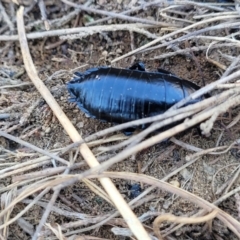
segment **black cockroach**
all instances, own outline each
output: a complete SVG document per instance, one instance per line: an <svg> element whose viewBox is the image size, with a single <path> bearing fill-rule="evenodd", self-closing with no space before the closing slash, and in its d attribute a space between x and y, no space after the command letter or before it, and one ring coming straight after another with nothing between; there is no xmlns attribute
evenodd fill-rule
<svg viewBox="0 0 240 240"><path fill-rule="evenodd" d="M68 90L71 96L71 101L76 102L79 108L90 117L113 123L122 123L131 121L160 114L164 112L174 105L200 88L199 86L189 81L182 79L167 71L160 69L156 72L146 72L143 63L138 63L133 65L130 69L122 69L106 67L92 68L82 73L79 72L75 73L76 77L70 81L67 85ZM204 97L200 97L187 103L190 104L200 101Z"/></svg>

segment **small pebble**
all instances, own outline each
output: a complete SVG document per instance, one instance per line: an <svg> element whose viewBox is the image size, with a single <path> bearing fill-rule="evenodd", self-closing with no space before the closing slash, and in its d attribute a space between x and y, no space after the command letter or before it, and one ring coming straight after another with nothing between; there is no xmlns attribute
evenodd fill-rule
<svg viewBox="0 0 240 240"><path fill-rule="evenodd" d="M181 169L180 173L182 177L183 177L185 181L187 181L192 177L192 173L188 170L186 168L182 170Z"/></svg>
<svg viewBox="0 0 240 240"><path fill-rule="evenodd" d="M77 128L80 128L78 129L83 128L84 125L83 122L80 122L76 124Z"/></svg>
<svg viewBox="0 0 240 240"><path fill-rule="evenodd" d="M122 52L122 49L119 48L115 51L119 54L123 53Z"/></svg>
<svg viewBox="0 0 240 240"><path fill-rule="evenodd" d="M49 128L48 126L45 130L45 133L49 133L51 130L50 126Z"/></svg>
<svg viewBox="0 0 240 240"><path fill-rule="evenodd" d="M102 54L104 57L107 57L108 53L107 51L103 51Z"/></svg>
<svg viewBox="0 0 240 240"><path fill-rule="evenodd" d="M180 186L180 185L179 181L173 180L174 181L170 181L169 183L174 186L179 188Z"/></svg>
<svg viewBox="0 0 240 240"><path fill-rule="evenodd" d="M62 147L62 143L58 142L56 142L53 146L53 148L58 149L56 148L61 148Z"/></svg>

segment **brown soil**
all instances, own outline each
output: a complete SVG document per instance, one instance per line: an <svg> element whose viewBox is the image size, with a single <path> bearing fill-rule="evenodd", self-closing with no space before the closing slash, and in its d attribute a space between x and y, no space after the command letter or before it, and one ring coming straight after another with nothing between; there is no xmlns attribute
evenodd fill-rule
<svg viewBox="0 0 240 240"><path fill-rule="evenodd" d="M98 120L89 118L77 108L75 104L69 102L69 96L65 85L72 77L71 70L83 66L79 71L84 71L88 68L102 66L109 66L113 59L131 51L131 45L137 48L151 41L145 36L135 33L131 35L126 30L93 35L82 39L68 40L51 49L45 49L51 44L59 42L59 37L50 37L28 41L31 54L38 74L83 138L101 130L110 127L110 123L103 123ZM49 150L63 148L72 142L70 138L54 116L51 110L33 85L1 89L0 106L0 113L13 113L25 118L24 124L19 125L20 118L1 119L0 124L1 129L42 149ZM237 148L233 148L221 155L205 155L184 170L170 178L168 182L175 181L182 188L212 203L224 194L225 187L221 192L220 189L231 181L239 162L239 152ZM202 86L204 79L205 84L218 80L223 71L215 65L207 60L205 51L192 52L193 59L179 55L169 58L154 61L149 59L171 50L162 48L151 52L141 53L117 62L111 66L122 68L127 68L136 60L144 61L147 71L154 71L158 68L162 68ZM191 152L167 140L143 151L111 167L111 171L139 173L139 168L144 167L150 162L144 173L157 179L161 179L187 162L186 158ZM46 221L54 226L75 222L80 219L75 216L68 216L58 209L98 217L114 212L115 208L110 204L92 191L82 181L62 190L54 205L58 210L53 210ZM240 137L240 123L225 131L227 125L232 121L239 111L239 107L230 110L219 117L208 137L199 134L196 127L174 136L179 140L196 147L204 149L215 147L221 133L223 134L218 146L229 145ZM155 190L150 193L153 197L134 209L135 215L140 216L148 211L153 214L144 224L147 229L151 229L153 221L157 214L170 213L179 216L189 216L199 211L199 207L182 198L164 191ZM206 224L186 225L169 235L169 239L238 239L220 220L214 220L211 232ZM0 71L0 78L6 78L5 72L12 76L21 72L24 67L23 61L18 41L0 43L1 60ZM39 155L17 143L4 138L0 137L2 169L37 158ZM114 221L81 234L107 239L131 239L122 235L116 237L111 230L113 226L125 228L124 222L120 219L118 224ZM74 10L61 2L46 1L47 16L49 20L60 18L64 15L70 14ZM125 6L133 1L109 1L101 0L91 7L117 12L126 10ZM31 225L36 228L44 212L43 206L36 204L21 217ZM238 48L230 48L213 49L210 53L210 58L228 67L230 62L221 56L220 52L233 57L238 55ZM231 196L220 204L219 208L239 220L239 215L236 197ZM30 236L16 220L9 228L8 239L30 239ZM122 179L112 179L116 186L127 202L131 200L130 187L135 182ZM59 28L81 27L86 21L87 17L91 17L95 20L102 16L89 13L79 13L77 23L75 18ZM39 8L36 4L25 18L26 26L41 19ZM21 202L15 205L11 214L11 218L17 215L38 193L34 193ZM136 13L137 17L156 20L157 7ZM55 166L56 162L52 161L39 167L19 173L14 176L40 171ZM190 46L201 46L205 41L201 39L193 39L177 45L183 49ZM92 223L73 227L63 230L63 234L68 237L75 235L72 231L96 224ZM9 191L6 187L13 183L11 175L0 180L1 187L5 189L1 196L5 198L3 194ZM29 75L25 72L14 80L24 82L30 82ZM44 30L43 23L30 28L26 28L28 32ZM39 202L46 203L50 200L53 193L51 189ZM4 1L3 5L10 15L10 3ZM89 167L82 167L81 169L72 170L71 174L82 172ZM230 191L239 186L240 180L236 179ZM51 233L41 239L54 239L55 235ZM113 19L108 23L117 24L125 21ZM222 36L226 34L216 30L212 35ZM173 223L164 223L161 229L166 229ZM66 160L70 159L72 153L61 156ZM153 33L159 34L158 28L149 30ZM97 147L92 148L93 152L97 155ZM80 155L75 162L83 161ZM142 191L149 186L142 184ZM97 180L92 181L101 187ZM14 11L19 7L13 5ZM172 13L173 18L179 16ZM7 35L7 31L0 34ZM191 13L196 14L193 8ZM5 220L1 219L1 225ZM18 190L23 188L19 185ZM216 195L218 189L220 193Z"/></svg>

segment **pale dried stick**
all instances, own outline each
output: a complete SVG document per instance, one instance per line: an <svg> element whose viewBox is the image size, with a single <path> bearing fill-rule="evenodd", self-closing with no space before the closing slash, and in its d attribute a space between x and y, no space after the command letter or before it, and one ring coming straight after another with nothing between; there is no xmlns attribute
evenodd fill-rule
<svg viewBox="0 0 240 240"><path fill-rule="evenodd" d="M37 240L39 236L39 234L42 228L46 223L48 217L56 200L59 196L60 191L62 190L61 186L57 188L59 189L54 189L54 192L52 196L51 197L50 201L48 203L46 208L40 221L32 238L33 240ZM69 168L64 171L63 175L68 175L70 171L70 169ZM71 167L75 160L75 159L71 158L70 161L70 165ZM78 151L77 150L75 157L78 155ZM49 187L46 188L49 189Z"/></svg>
<svg viewBox="0 0 240 240"><path fill-rule="evenodd" d="M83 227L90 224L95 224L93 223L99 222L106 218L106 216L98 216L94 218L92 217L91 219L90 217L83 220L81 220L70 222L64 223L60 226L66 231L65 236L71 236L78 233L83 232L81 227ZM46 237L52 233L50 231L45 229L40 234L41 237ZM105 223L110 225L114 224L115 220L115 219L113 219ZM71 232L70 228L74 228L78 230L72 231ZM116 223L117 221L119 223L121 220L124 221L122 218L119 222L119 219L116 219Z"/></svg>
<svg viewBox="0 0 240 240"><path fill-rule="evenodd" d="M73 11L66 15L63 15L63 16L59 18L55 18L51 20L49 20L50 26L55 28L59 28L71 21L74 17L75 19L77 14L78 15L81 11L80 9L74 9ZM42 23L42 21L40 20L36 20L38 21L30 22L28 23L25 28L28 30L30 30L34 27Z"/></svg>
<svg viewBox="0 0 240 240"><path fill-rule="evenodd" d="M0 113L11 112L13 112L13 110L17 110L22 108L30 104L28 103L18 103L20 104L16 104L0 110Z"/></svg>
<svg viewBox="0 0 240 240"><path fill-rule="evenodd" d="M228 129L235 125L240 119L240 112L233 120L226 128ZM227 75L232 69L233 67L234 69L234 65L231 64L225 72L224 75ZM220 134L217 141L216 146L218 146L221 139L223 135L224 131L223 129ZM225 85L237 85L235 84L222 84ZM238 61L235 61L235 63L236 65Z"/></svg>
<svg viewBox="0 0 240 240"><path fill-rule="evenodd" d="M88 170L81 174L79 174L79 178L82 179L81 178L85 177L94 172L101 172L105 170L114 164L119 162L133 154L134 154L153 145L162 141L163 140L173 136L180 132L184 131L184 130L197 124L209 118L215 113L216 109L214 108L200 114L198 116L178 125L170 129L148 139L133 147L126 149L112 158L106 161L99 166L97 166L89 170ZM222 109L223 112L230 108L240 104L240 95L239 95L234 98L230 99L223 103L218 106L219 109ZM78 181L77 177L74 181ZM65 184L72 184L72 182L71 182Z"/></svg>
<svg viewBox="0 0 240 240"><path fill-rule="evenodd" d="M41 162L45 162L42 164L46 164L49 163L45 161L50 161L50 157L44 156L41 157L33 160L29 160L25 162L21 163L19 163L11 167L10 167L3 169L0 170L0 180L1 178L4 173L7 173L13 170L18 170L20 168L30 165Z"/></svg>
<svg viewBox="0 0 240 240"><path fill-rule="evenodd" d="M221 84L215 87L218 89L224 89L235 88L240 86L240 83L235 83L237 84Z"/></svg>
<svg viewBox="0 0 240 240"><path fill-rule="evenodd" d="M2 225L0 229L4 228L4 227L8 226L12 223L16 221L18 219L25 213L37 202L48 192L52 189L49 187L46 188L34 198L28 206L23 209L25 210L23 210L19 213L13 218L9 220Z"/></svg>
<svg viewBox="0 0 240 240"><path fill-rule="evenodd" d="M104 175L102 176L108 176L114 178L121 178L142 182L157 187L163 190L179 196L201 207L206 211L218 210L217 216L216 217L235 233L238 237L239 239L240 235L240 222L235 219L230 215L222 210L211 203L198 196L195 195L183 189L174 186L170 184L157 179L153 177L141 174L126 172L106 172L102 174ZM95 178L100 175L97 174L95 175L90 175L87 177L91 178Z"/></svg>
<svg viewBox="0 0 240 240"><path fill-rule="evenodd" d="M43 170L29 173L24 175L13 175L12 179L12 183L17 182L18 182L29 179L35 179L40 177L43 178L49 176L56 175L66 170L67 167L63 166L65 167L57 167L47 168Z"/></svg>
<svg viewBox="0 0 240 240"><path fill-rule="evenodd" d="M12 119L18 118L22 115L19 113L3 113L1 114L0 112L0 120L3 119L11 118Z"/></svg>
<svg viewBox="0 0 240 240"><path fill-rule="evenodd" d="M194 146L187 144L177 139L173 137L169 140L172 142L188 150L198 152L189 156L186 156L186 161L188 161L197 157L201 157L199 156L207 154L218 155L223 154L229 151L233 146L239 142L240 142L240 140L237 140L233 142L233 143L228 146L221 146L208 149L203 150L205 149L198 148ZM220 150L225 149L226 147L226 150L220 152L216 152L216 150Z"/></svg>
<svg viewBox="0 0 240 240"><path fill-rule="evenodd" d="M185 113L176 115L176 116L163 120L157 124L157 128L156 125L153 125L149 127L143 131L136 135L134 135L126 140L115 145L114 145L107 147L99 147L98 149L102 151L102 152L113 151L114 151L123 147L129 144L131 145L129 146L135 145L139 142L146 136L150 133L167 125L181 120L187 118L197 112L195 111L190 111Z"/></svg>
<svg viewBox="0 0 240 240"><path fill-rule="evenodd" d="M65 236L72 236L73 234L77 234L88 231L92 229L96 229L96 228L106 224L111 225L120 225L126 228L127 226L124 221L123 219L111 219L113 215L110 216L109 217L107 213L105 216L101 217L96 217L88 220L78 221L70 223L64 224L62 226L65 230L71 228L78 228L77 230L69 231L67 232ZM140 206L145 203L154 199L156 196L155 194L151 194L145 198L140 201L136 202L138 203L131 207L133 209ZM153 216L158 215L158 213L148 212L140 216L139 219L142 222L146 221ZM86 225L88 222L93 223L98 222L98 223L89 227L79 229L79 226ZM42 231L40 235L46 237L46 235L49 235L49 231ZM128 230L130 234L131 235L132 235L132 231ZM110 219L108 218L111 217ZM95 221L93 220L96 219Z"/></svg>
<svg viewBox="0 0 240 240"><path fill-rule="evenodd" d="M80 13L81 11L80 9L76 9L74 10L68 14L63 16L60 18L55 18L51 20L48 20L49 23L51 27L54 27L59 28L64 25L66 24L73 19L76 15ZM29 30L30 30L34 27L41 24L42 22L42 20L36 20L38 21L30 22L24 27ZM25 15L29 12L30 12L37 2L33 2L31 6L25 9L24 14ZM0 30L0 34L7 29L5 27ZM92 0L90 0L84 4L89 5L91 1ZM16 22L16 18L13 18L12 22L14 23Z"/></svg>
<svg viewBox="0 0 240 240"><path fill-rule="evenodd" d="M113 205L113 204L106 193L99 187L94 183L93 182L88 180L89 179L82 179L83 182L87 185L90 190L99 196L107 202L112 205Z"/></svg>
<svg viewBox="0 0 240 240"><path fill-rule="evenodd" d="M111 150L117 149L131 143L130 147L131 146L135 145L139 142L145 137L152 132L156 131L158 129L174 122L181 119L185 116L185 118L193 114L194 111L191 111L192 108L196 107L196 111L195 113L200 110L206 106L211 106L219 101L223 101L223 100L228 93L224 92L218 96L214 96L208 99L206 99L202 101L191 106L186 107L189 109L185 113L181 114L178 111L178 114L168 119L163 120L160 122L156 122L151 125L151 126L144 130L140 133L134 136L133 136L127 140L116 145L111 146ZM164 114L160 115L161 116L165 116L165 112ZM174 111L169 111L169 113L173 112ZM176 114L178 110L176 110L175 113ZM181 109L184 110L184 108Z"/></svg>
<svg viewBox="0 0 240 240"><path fill-rule="evenodd" d="M14 26L6 12L4 7L0 1L0 8L1 14L3 17L3 19L7 24L11 32L15 31L14 30Z"/></svg>
<svg viewBox="0 0 240 240"><path fill-rule="evenodd" d="M200 110L206 106L212 105L218 103L216 102L222 101L226 98L227 98L234 94L235 90L236 89L232 89L228 91L226 91L217 96L214 96L210 98L204 100L196 104L190 105L186 107L181 108L174 111L168 111L162 114L152 117L141 119L126 123L120 124L116 126L108 128L109 129L102 130L96 133L85 138L85 142L88 142L100 137L104 136L110 133L117 131L119 131L126 128L140 125L157 121L161 121L165 119L173 117L182 113L193 111L197 111ZM147 129L142 132L141 135L139 135L131 137L135 139L140 138L140 137L143 133L148 134L152 131L156 130L157 129L156 125L155 127L151 129L151 131L148 130ZM79 142L75 144L80 144L83 142ZM240 76L240 72L239 70L239 74ZM143 132L146 131L147 130L147 132ZM71 147L70 144L69 147Z"/></svg>
<svg viewBox="0 0 240 240"><path fill-rule="evenodd" d="M34 226L27 221L23 218L20 217L17 221L17 223L22 230L29 234L31 236L33 235L34 231Z"/></svg>
<svg viewBox="0 0 240 240"><path fill-rule="evenodd" d="M47 17L45 4L43 0L39 0L38 3L39 8L41 13L42 19L42 21L44 21L45 28L47 31L50 30L50 25L48 20Z"/></svg>
<svg viewBox="0 0 240 240"><path fill-rule="evenodd" d="M237 56L232 62L230 65L223 74L221 78L223 78L229 75L234 68L239 62L240 60L240 56Z"/></svg>
<svg viewBox="0 0 240 240"><path fill-rule="evenodd" d="M98 223L89 227L79 230L71 231L65 236L70 235L80 233L94 229L95 229L103 225L109 221L109 220L118 216L120 212L116 212L114 213L105 219ZM191 165L199 159L200 158L196 158L186 163L182 166L178 168L161 179L161 181L166 181L181 171L185 168ZM151 186L144 190L140 195L129 202L129 206L131 206L139 202L141 198L142 198L152 191L156 188L155 186ZM181 227L182 225L178 226Z"/></svg>
<svg viewBox="0 0 240 240"><path fill-rule="evenodd" d="M222 194L228 185L230 181L231 182L233 178L232 176L234 173L234 172L238 171L240 166L239 163L237 163L233 164L235 163L226 165L223 167L217 170L214 174L212 179L212 183L211 185L212 191L214 195L214 196ZM216 178L216 177L221 171L226 170L227 168L229 178L228 179L228 180L224 182L221 186L215 189L215 185L214 185L216 181L215 182ZM230 167L233 167L231 166L236 166L236 168L232 171L230 172L232 173L229 173ZM224 175L224 172L223 173Z"/></svg>
<svg viewBox="0 0 240 240"><path fill-rule="evenodd" d="M0 179L3 179L10 176L11 178L11 176L15 176L17 174L27 171L40 167L43 165L47 164L49 162L50 164L50 160L46 160L48 161L40 161L39 163L31 164L27 164L27 166L20 168L20 166L16 165L16 167L17 169L10 172L6 172L0 176ZM38 177L37 175L36 177ZM0 190L1 192L1 188ZM14 178L13 179L14 181Z"/></svg>
<svg viewBox="0 0 240 240"><path fill-rule="evenodd" d="M47 44L49 45L45 46L45 49L50 49L55 48L60 45L64 43L65 41L66 40L61 40L56 42L55 42L51 44ZM77 14L76 18L75 19L74 23L72 27L77 27L79 22L80 16L81 15ZM91 4L92 0L89 0L83 4L86 6L87 6ZM78 13L80 13L81 11L80 9L76 9L78 10Z"/></svg>
<svg viewBox="0 0 240 240"><path fill-rule="evenodd" d="M221 197L212 203L213 204L217 206L231 196L240 191L240 187L237 187L237 188L231 191L225 195ZM174 232L178 229L182 227L183 225L184 224L180 224L178 225L167 232L168 233L163 234L164 238L165 237L170 234ZM201 216L207 213L207 211L205 210L200 210L199 212L191 216L194 217Z"/></svg>
<svg viewBox="0 0 240 240"><path fill-rule="evenodd" d="M164 11L168 12L169 11L165 9L161 11L159 15L163 18L166 19L166 23L168 21L175 21L179 23L180 22L192 24L196 22L195 21L189 20L188 20L185 18L181 18L173 17L169 15L167 15Z"/></svg>
<svg viewBox="0 0 240 240"><path fill-rule="evenodd" d="M36 2L35 1L33 2L32 3L29 7L28 6L25 10L24 15L25 15L30 12L33 8L35 6ZM1 28L0 31L0 35L5 31L6 31L8 26L5 26ZM15 23L16 22L16 18L15 16L12 20L12 23Z"/></svg>
<svg viewBox="0 0 240 240"><path fill-rule="evenodd" d="M173 26L173 24L169 24L164 22L160 22L151 20L134 17L127 16L123 14L119 13L111 12L106 11L93 8L89 7L87 7L83 5L76 4L67 0L60 0L63 2L75 8L78 8L84 11L89 12L97 13L98 14L110 16L125 20L129 21L142 23L154 25L165 27L168 26Z"/></svg>
<svg viewBox="0 0 240 240"><path fill-rule="evenodd" d="M50 157L66 165L69 165L69 162L64 159L57 156L45 150L39 148L25 141L11 135L0 130L0 136L2 136L18 143L40 153Z"/></svg>
<svg viewBox="0 0 240 240"><path fill-rule="evenodd" d="M214 13L202 14L195 16L193 16L193 19L201 19L207 17L224 16L222 15L235 15L238 13L235 11L230 11L232 12L228 12Z"/></svg>
<svg viewBox="0 0 240 240"><path fill-rule="evenodd" d="M35 39L47 37L59 36L73 34L82 33L86 34L91 35L94 33L97 33L107 31L122 31L131 29L132 30L136 29L138 30L142 28L155 28L155 26L151 25L143 24L139 24L135 23L137 24L114 24L110 25L94 26L86 27L70 28L66 29L52 30L40 32L36 32L27 34L26 33L27 39ZM17 41L18 39L18 35L0 35L0 41Z"/></svg>
<svg viewBox="0 0 240 240"><path fill-rule="evenodd" d="M184 105L189 101L197 98L212 90L219 84L231 81L236 78L240 77L240 70L236 72L235 72L228 76L220 78L220 79L207 85L208 86L203 87L192 94L179 102L169 109L168 111L171 111L183 106Z"/></svg>
<svg viewBox="0 0 240 240"><path fill-rule="evenodd" d="M16 187L19 188L33 183L34 182L39 181L37 180L41 180L41 177L37 177L39 178L25 180L23 181L11 184L10 184L5 187L0 188L0 192L5 192L10 190Z"/></svg>
<svg viewBox="0 0 240 240"><path fill-rule="evenodd" d="M111 219L118 216L119 214L119 212L116 212L114 213L102 221L96 224L86 228L79 230L72 231L67 235L70 235L83 232L93 230L91 229L95 229L103 225ZM183 169L189 166L198 160L198 158L196 158L193 160L188 162L179 168L178 168L169 174L165 176L165 177L160 180L162 181L166 181L175 175ZM129 206L135 205L134 204L139 202L139 200L145 196L153 190L155 189L155 186L151 186L144 190L140 195L129 202Z"/></svg>
<svg viewBox="0 0 240 240"><path fill-rule="evenodd" d="M160 231L159 226L163 221L168 221L176 223L187 224L195 224L209 221L216 217L217 213L218 215L218 210L216 209L207 215L203 217L179 217L172 214L165 214L161 215L154 220L153 224L153 228L154 232L158 238L159 240L163 240L163 237Z"/></svg>
<svg viewBox="0 0 240 240"><path fill-rule="evenodd" d="M197 46L199 47L195 47L180 49L173 52L169 52L164 54L158 55L160 56L155 56L152 58L147 58L147 60L150 60L163 59L175 56L179 54L180 54L193 51L201 51L205 50L209 48L209 46ZM228 47L236 46L240 43L225 43L221 44L215 44L211 46L211 50L215 48ZM152 49L148 49L146 50L150 50Z"/></svg>
<svg viewBox="0 0 240 240"><path fill-rule="evenodd" d="M153 185L152 187L149 188L150 191L154 189ZM88 231L87 230L87 229L90 230L90 228L93 229L90 227L84 230ZM141 196L143 194L142 192ZM76 233L76 232L77 231L73 232ZM188 162L187 164L189 164ZM124 172L123 174L125 174ZM136 180L136 179L135 178L135 180ZM141 181L141 180L140 179L140 181ZM138 198L138 197L137 196L137 198ZM134 200L135 200L135 199L134 198ZM95 226L96 226L96 225L95 224ZM81 232L81 231L80 230L80 232Z"/></svg>
<svg viewBox="0 0 240 240"><path fill-rule="evenodd" d="M52 188L50 187L56 186L63 182L67 179L71 178L71 175L63 175L60 177L52 177L45 179L39 181L28 186L24 186L23 188L18 190L18 194L16 198L12 200L12 202L7 205L0 213L0 217L2 217L11 209L18 203L20 202L27 197L33 195L31 194L37 193L41 190L44 190L34 199L36 200L31 203L23 210L19 213L13 218L6 222L2 225L0 225L0 229L4 228L15 221L25 213L30 207L34 205L35 201L39 201L43 196L45 194ZM55 190L54 194L54 198L50 199L52 200L56 197L57 193ZM48 202L47 208L49 207L49 203Z"/></svg>
<svg viewBox="0 0 240 240"><path fill-rule="evenodd" d="M84 219L90 220L91 223L91 219L95 219L95 217L89 216L89 215L77 212L71 212L67 210L65 210L58 206L53 206L52 209L52 211L59 214L60 215L70 218ZM44 208L46 208L48 203L43 201L35 201L35 204ZM29 198L22 201L22 203L26 204L30 204L32 201L33 200Z"/></svg>
<svg viewBox="0 0 240 240"><path fill-rule="evenodd" d="M26 82L22 83L21 83L13 85L8 85L0 86L0 89L13 88L15 88L25 86L32 85L32 83Z"/></svg>
<svg viewBox="0 0 240 240"><path fill-rule="evenodd" d="M240 187L238 187L236 188L222 196L220 198L213 202L215 203L212 204L218 205L234 194L240 191Z"/></svg>
<svg viewBox="0 0 240 240"><path fill-rule="evenodd" d="M217 11L223 11L223 13L226 9L220 6L224 6L233 5L233 3L228 3L208 2L210 3L206 2L207 3L203 2L186 1L179 0L181 1L177 0L179 1L175 1L176 4L185 5L193 5L199 7L203 7L209 9L211 9ZM215 5L217 6L214 6Z"/></svg>
<svg viewBox="0 0 240 240"><path fill-rule="evenodd" d="M227 194L222 197L218 200L213 203L213 204L217 205L221 203L223 201L228 197L239 191L240 190L233 190L233 191L229 193L231 194ZM182 224L181 224L168 231L168 233L164 234L164 237L168 235L173 232L174 232L178 229L184 225ZM194 159L182 166L181 169L177 169L177 172L175 174L184 168L188 166L197 160L199 158L194 158ZM207 211L203 210L193 216L195 217L201 215L206 214L206 212ZM174 174L170 174L169 176L168 174L168 178L172 177L173 175ZM161 179L166 181L167 179L163 178L165 179ZM234 165L236 165L235 163Z"/></svg>
<svg viewBox="0 0 240 240"><path fill-rule="evenodd" d="M30 78L36 87L57 117L59 121L65 129L74 142L77 141L81 141L82 139L78 132L74 127L55 100L47 88L38 76L37 72L31 58L30 52L28 47L27 40L24 29L23 12L24 8L21 6L17 13L17 18L19 38L24 64L27 72ZM118 210L122 215L126 222L129 226L135 236L139 239L145 240L150 239L147 233L136 216L131 210L123 198L109 178L100 178L99 180ZM80 146L80 151L82 155L91 168L100 165L96 159L85 143ZM48 215L44 215L45 219L42 218L41 226L39 225L34 235L36 239ZM55 194L52 199L53 200L58 196ZM58 189L54 192L57 193Z"/></svg>
<svg viewBox="0 0 240 240"><path fill-rule="evenodd" d="M67 230L66 234L65 232L65 237L68 236L72 236L72 235L85 231L79 231L79 229L82 225L83 226L90 224L93 224L97 222L99 223L101 221L105 219L109 215L107 214L103 216L99 215L101 216L92 217L88 216L84 219L65 223L62 224L61 227L63 230ZM109 221L104 224L108 224L110 225L115 224L121 224L125 226L126 228L126 224L125 224L123 219L110 219ZM45 238L52 233L50 231L45 229L46 230L41 231L40 236ZM77 228L77 230L75 231L70 231L70 228ZM83 228L80 229L81 230L83 230ZM153 198L152 196L151 201ZM42 206L42 205L43 204L39 205ZM61 212L61 209L60 210Z"/></svg>
<svg viewBox="0 0 240 240"><path fill-rule="evenodd" d="M184 28L182 28L173 32L160 37L128 53L116 58L110 62L112 63L116 62L124 58L128 57L157 43L164 40L169 38L180 33L188 30L192 28L198 27L200 25L205 24L216 21L220 20L224 20L227 18L232 18L232 16L219 16L221 17L217 17L201 21L193 24ZM210 31L214 29L220 29L225 27L229 27L230 25L231 24L219 24L219 25L198 30L199 31L192 32L184 36L171 41L171 44L179 41L182 39L187 39L187 37L208 31ZM232 23L231 25L234 25L238 26L240 24L238 23ZM167 43L165 43L161 45L164 46L169 44Z"/></svg>
<svg viewBox="0 0 240 240"><path fill-rule="evenodd" d="M237 123L240 119L240 113L231 121L232 122L228 124L226 128L228 129L232 127L236 124L237 124Z"/></svg>
<svg viewBox="0 0 240 240"><path fill-rule="evenodd" d="M160 121L165 119L172 118L177 115L180 114L192 111L197 111L202 108L204 107L202 106L208 103L208 104L212 104L215 100L216 99L208 99L208 102L199 102L198 106L194 104L180 109L178 109L175 111L168 112L152 117L136 120L129 122L117 125L113 127L107 128L109 129L102 130L89 136L85 138L85 142L88 142L113 132L122 130L129 127L133 127L157 121Z"/></svg>
<svg viewBox="0 0 240 240"><path fill-rule="evenodd" d="M204 150L202 149L189 144L185 143L184 142L179 140L174 137L173 137L168 140L179 146L181 146L181 147L186 149L190 151L198 152Z"/></svg>
<svg viewBox="0 0 240 240"><path fill-rule="evenodd" d="M145 9L154 5L166 4L166 1L164 4L162 0L158 0L156 1L155 1L148 3L141 4L140 6L131 8L131 9L124 11L119 14L123 15L127 15L134 12L139 11L143 9ZM107 21L115 17L110 16L109 17L103 18L97 20L92 22L86 23L86 27L87 26L98 24L104 21ZM169 5L169 2L168 3Z"/></svg>
<svg viewBox="0 0 240 240"><path fill-rule="evenodd" d="M227 192L228 194L228 192L234 183L239 177L240 171L240 167L239 165L238 169L231 180L224 192L224 196Z"/></svg>
<svg viewBox="0 0 240 240"><path fill-rule="evenodd" d="M76 34L74 34L63 36L60 37L61 40L72 39L81 39L90 35L98 33L102 33L102 30L99 31L97 28L95 31L91 32L87 31L83 31ZM157 37L157 35L153 34L148 31L143 29L144 28L139 28L128 26L127 25L127 29L131 34L131 32L135 32L146 36L148 38L152 39L156 39ZM119 29L115 28L117 29L112 29L112 31L116 31ZM88 28L84 29L87 30L87 29Z"/></svg>
<svg viewBox="0 0 240 240"><path fill-rule="evenodd" d="M191 40L192 39L212 40L219 41L226 41L231 43L223 43L227 45L233 44L231 46L236 45L234 46L239 47L240 45L240 41L233 38L232 37L232 36L221 37L211 36L198 35L198 36L191 34L191 36L187 35L184 36L180 38L172 40L168 42L166 41L161 41L164 43L154 46L155 47L150 47L140 51L139 53L143 53L148 51L152 51L163 47L168 47L168 44L170 48L172 44L173 45L182 42ZM187 50L190 48L186 48L182 50L184 51L185 49ZM195 47L193 47L193 50L198 48ZM201 45L199 48L200 49L201 49ZM196 32L193 33L197 34ZM205 49L204 47L203 50ZM191 49L190 50L191 52Z"/></svg>
<svg viewBox="0 0 240 240"><path fill-rule="evenodd" d="M51 231L56 237L58 239L62 240L66 240L65 236L63 235L62 230L59 224L57 223L56 222L54 227L49 223L45 223L45 227Z"/></svg>
<svg viewBox="0 0 240 240"><path fill-rule="evenodd" d="M23 174L24 172L40 167L49 163L50 161L47 156L43 157L39 158L25 163L17 164L12 167L7 168L3 169L5 173L4 172L1 176L0 174L0 179L2 179L8 177L12 177L12 183L17 182L39 178L43 178L49 176L58 174L62 172L68 168L68 167L67 166L63 167L47 168L41 171L31 172L32 173ZM71 170L75 170L82 167L86 165L86 164L83 160L82 162L73 164L69 168ZM99 163L100 162L104 161L104 159L99 159ZM0 193L1 191L3 189L0 189Z"/></svg>
<svg viewBox="0 0 240 240"><path fill-rule="evenodd" d="M2 194L1 195L1 210L5 209L6 208L10 205L12 200L16 197L17 193L17 188L14 188L9 191ZM9 208L8 210L0 219L1 224L4 224L9 221L10 216L13 210L13 208ZM9 229L9 228L6 224L3 229L0 230L0 234L4 236L4 239L8 239Z"/></svg>

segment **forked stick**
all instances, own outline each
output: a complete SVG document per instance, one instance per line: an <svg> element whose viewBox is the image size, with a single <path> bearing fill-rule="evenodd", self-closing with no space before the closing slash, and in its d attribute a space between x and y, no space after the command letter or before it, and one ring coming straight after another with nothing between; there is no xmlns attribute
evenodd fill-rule
<svg viewBox="0 0 240 240"><path fill-rule="evenodd" d="M79 141L83 140L79 134L58 104L48 89L41 80L38 76L37 72L33 63L30 53L28 45L25 31L24 27L23 12L24 8L22 5L17 12L17 23L19 39L22 55L25 67L29 77L35 86L47 103L54 113L65 130L69 135L73 142ZM135 236L139 239L146 240L150 240L150 238L140 222L135 215L131 210L110 179L106 177L101 177L99 180L118 210L121 214L131 230ZM79 146L80 152L90 167L95 167L100 165L91 151L85 143ZM35 231L35 237L37 235Z"/></svg>

